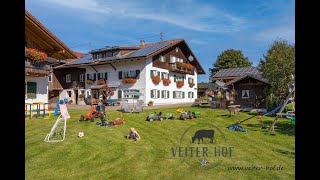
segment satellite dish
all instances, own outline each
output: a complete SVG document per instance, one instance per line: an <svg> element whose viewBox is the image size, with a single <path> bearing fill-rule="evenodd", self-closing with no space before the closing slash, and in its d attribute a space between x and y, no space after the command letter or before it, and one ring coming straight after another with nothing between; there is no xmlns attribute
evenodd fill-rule
<svg viewBox="0 0 320 180"><path fill-rule="evenodd" d="M194 58L191 54L188 58L189 61L193 61L194 59Z"/></svg>

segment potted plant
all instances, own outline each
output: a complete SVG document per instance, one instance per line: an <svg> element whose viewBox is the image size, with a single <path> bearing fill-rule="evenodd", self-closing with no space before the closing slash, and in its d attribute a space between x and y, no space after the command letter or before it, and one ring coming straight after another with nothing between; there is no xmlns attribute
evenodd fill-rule
<svg viewBox="0 0 320 180"><path fill-rule="evenodd" d="M41 62L45 61L48 56L45 52L42 52L36 49L30 48L25 48L25 56L31 60L31 61L36 62Z"/></svg>
<svg viewBox="0 0 320 180"><path fill-rule="evenodd" d="M154 76L153 75L152 80L154 84L159 84L161 81L160 76Z"/></svg>
<svg viewBox="0 0 320 180"><path fill-rule="evenodd" d="M128 84L132 84L136 83L136 79L134 78L125 78L121 80L123 82L121 83Z"/></svg>
<svg viewBox="0 0 320 180"><path fill-rule="evenodd" d="M189 85L190 88L192 88L195 84L196 83L190 82Z"/></svg>
<svg viewBox="0 0 320 180"><path fill-rule="evenodd" d="M184 86L184 82L182 81L176 81L176 84L177 88L182 88L180 87Z"/></svg>
<svg viewBox="0 0 320 180"><path fill-rule="evenodd" d="M171 80L169 79L163 79L162 82L163 80L163 85L168 86L171 82Z"/></svg>
<svg viewBox="0 0 320 180"><path fill-rule="evenodd" d="M106 84L106 80L104 79L100 79L97 81L97 85L101 85Z"/></svg>
<svg viewBox="0 0 320 180"><path fill-rule="evenodd" d="M153 106L154 101L153 103L153 101L149 101L148 104L148 106Z"/></svg>
<svg viewBox="0 0 320 180"><path fill-rule="evenodd" d="M90 85L93 84L93 80L88 79L87 81L86 79L86 84Z"/></svg>

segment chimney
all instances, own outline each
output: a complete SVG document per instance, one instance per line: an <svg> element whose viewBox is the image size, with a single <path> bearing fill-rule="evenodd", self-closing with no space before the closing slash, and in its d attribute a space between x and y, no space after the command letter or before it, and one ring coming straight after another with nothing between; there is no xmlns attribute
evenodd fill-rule
<svg viewBox="0 0 320 180"><path fill-rule="evenodd" d="M140 46L144 46L145 45L145 41L144 40L140 40Z"/></svg>

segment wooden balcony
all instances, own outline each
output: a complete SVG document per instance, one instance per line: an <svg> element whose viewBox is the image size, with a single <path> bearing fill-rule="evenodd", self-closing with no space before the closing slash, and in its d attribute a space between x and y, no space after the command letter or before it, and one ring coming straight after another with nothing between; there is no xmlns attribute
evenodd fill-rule
<svg viewBox="0 0 320 180"><path fill-rule="evenodd" d="M176 72L182 74L192 74L192 71L188 70L187 69L182 67L178 68L176 64L177 63L169 63L169 71L174 72Z"/></svg>
<svg viewBox="0 0 320 180"><path fill-rule="evenodd" d="M25 60L25 74L26 76L35 77L44 77L49 75L52 70L52 66L47 63L49 62L36 62L30 61L27 57Z"/></svg>

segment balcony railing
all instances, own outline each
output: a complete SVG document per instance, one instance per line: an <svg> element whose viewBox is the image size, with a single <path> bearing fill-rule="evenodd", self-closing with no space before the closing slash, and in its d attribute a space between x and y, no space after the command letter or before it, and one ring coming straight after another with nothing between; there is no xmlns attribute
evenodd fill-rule
<svg viewBox="0 0 320 180"><path fill-rule="evenodd" d="M25 61L25 70L27 77L28 75L33 76L48 76L52 70L52 66L47 62L46 61L42 62L38 62L30 61L26 56Z"/></svg>
<svg viewBox="0 0 320 180"><path fill-rule="evenodd" d="M192 71L187 69L183 67L178 67L176 63L169 63L169 71L174 72L180 73L183 74L192 74Z"/></svg>

